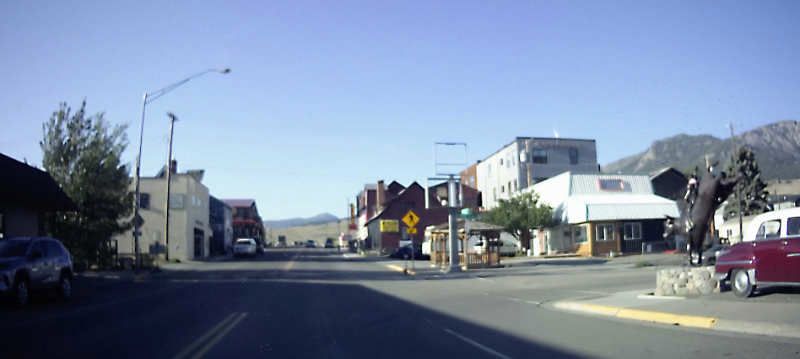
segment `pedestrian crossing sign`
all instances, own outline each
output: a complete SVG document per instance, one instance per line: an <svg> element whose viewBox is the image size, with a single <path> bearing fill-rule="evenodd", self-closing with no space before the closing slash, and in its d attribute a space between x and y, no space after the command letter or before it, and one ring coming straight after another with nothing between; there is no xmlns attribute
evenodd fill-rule
<svg viewBox="0 0 800 359"><path fill-rule="evenodd" d="M418 215L412 210L410 210L405 214L407 215L403 216L402 221L410 228L415 227L417 223L418 223L420 219Z"/></svg>

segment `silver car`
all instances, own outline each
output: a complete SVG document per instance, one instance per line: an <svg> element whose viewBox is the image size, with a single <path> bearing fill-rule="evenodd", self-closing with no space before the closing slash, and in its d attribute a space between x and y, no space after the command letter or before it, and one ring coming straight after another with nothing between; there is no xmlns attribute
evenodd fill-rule
<svg viewBox="0 0 800 359"><path fill-rule="evenodd" d="M31 292L35 290L56 289L63 299L69 299L72 295L73 266L70 254L60 241L46 237L17 237L0 241L0 295L12 297L15 303L20 306L26 305L30 301Z"/></svg>

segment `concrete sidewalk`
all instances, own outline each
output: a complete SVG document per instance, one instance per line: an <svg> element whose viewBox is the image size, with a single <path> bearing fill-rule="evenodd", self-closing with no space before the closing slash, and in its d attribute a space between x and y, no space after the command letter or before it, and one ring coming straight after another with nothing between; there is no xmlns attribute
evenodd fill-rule
<svg viewBox="0 0 800 359"><path fill-rule="evenodd" d="M586 265L597 264L643 266L660 266L681 265L685 260L685 254L659 253L641 255L635 254L611 258L605 257L554 256L550 257L502 257L501 264L506 267L523 266L548 265Z"/></svg>
<svg viewBox="0 0 800 359"><path fill-rule="evenodd" d="M647 294L650 290L621 292L610 295L576 300L560 301L552 303L552 307L560 310L646 322L748 334L796 338L800 338L800 298L795 302L773 303L744 299L734 299L721 296L733 296L733 293L724 293L707 297L687 298L679 297L657 297Z"/></svg>
<svg viewBox="0 0 800 359"><path fill-rule="evenodd" d="M75 277L92 278L111 280L141 280L150 278L153 274L159 272L149 269L144 269L138 272L135 272L131 270L91 270L75 273Z"/></svg>

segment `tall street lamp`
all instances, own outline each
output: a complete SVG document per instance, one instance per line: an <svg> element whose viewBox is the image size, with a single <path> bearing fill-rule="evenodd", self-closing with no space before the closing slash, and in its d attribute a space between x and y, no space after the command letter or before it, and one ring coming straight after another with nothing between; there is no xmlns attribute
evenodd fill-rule
<svg viewBox="0 0 800 359"><path fill-rule="evenodd" d="M140 198L140 167L142 150L143 134L143 130L146 112L146 106L159 98L195 78L214 72L222 74L227 74L231 71L228 67L223 69L209 69L199 72L179 81L158 90L149 93L145 92L143 96L140 129L139 144L134 181L135 191L134 203L133 228L134 244L136 267L137 269L141 268L141 259L139 242L140 230L143 220L139 214Z"/></svg>

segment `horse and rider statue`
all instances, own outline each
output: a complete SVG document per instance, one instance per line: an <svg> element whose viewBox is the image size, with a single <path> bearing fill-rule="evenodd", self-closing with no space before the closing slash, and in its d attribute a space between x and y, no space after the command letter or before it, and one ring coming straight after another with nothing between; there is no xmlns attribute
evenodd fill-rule
<svg viewBox="0 0 800 359"><path fill-rule="evenodd" d="M697 178L697 168L690 177L687 184L687 190L684 199L687 203L687 208L681 212L680 218L667 217L665 224L664 238L676 235L682 235L688 239L688 256L689 264L693 266L701 266L703 261L702 252L712 245L709 234L709 227L715 211L733 192L737 183L742 177L740 173L734 177L730 177L721 170L718 175L715 170L716 163L707 166L701 178Z"/></svg>

